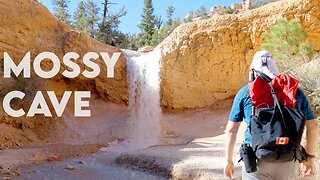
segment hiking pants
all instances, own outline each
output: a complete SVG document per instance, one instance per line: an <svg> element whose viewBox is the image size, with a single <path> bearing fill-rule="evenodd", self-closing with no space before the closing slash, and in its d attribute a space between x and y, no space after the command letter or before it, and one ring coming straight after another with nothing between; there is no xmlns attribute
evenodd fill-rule
<svg viewBox="0 0 320 180"><path fill-rule="evenodd" d="M299 162L298 161L294 161L279 163L272 163L260 160L258 160L257 165L257 171L253 173L247 173L245 170L244 164L243 163L242 170L242 180L296 180L298 177Z"/></svg>

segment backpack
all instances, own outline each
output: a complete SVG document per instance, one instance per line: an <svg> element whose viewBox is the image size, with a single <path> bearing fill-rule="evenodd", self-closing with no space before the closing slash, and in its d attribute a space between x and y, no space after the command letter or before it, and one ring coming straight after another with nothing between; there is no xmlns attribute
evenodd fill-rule
<svg viewBox="0 0 320 180"><path fill-rule="evenodd" d="M260 71L252 70L249 85L249 94L253 104L253 114L250 119L249 131L252 137L252 148L257 159L262 159L269 162L285 162L295 160L301 162L307 159L309 155L308 155L303 146L300 145L306 119L303 112L296 108L295 103L295 93L291 94L293 98L292 102L283 102L284 97L280 96L281 101L279 101L276 93L272 84L272 82L279 80L279 76L272 79ZM261 93L261 86L265 88L267 94L262 95L262 98L269 101L265 103L258 102L255 95ZM291 78L293 77L287 75L287 77Z"/></svg>

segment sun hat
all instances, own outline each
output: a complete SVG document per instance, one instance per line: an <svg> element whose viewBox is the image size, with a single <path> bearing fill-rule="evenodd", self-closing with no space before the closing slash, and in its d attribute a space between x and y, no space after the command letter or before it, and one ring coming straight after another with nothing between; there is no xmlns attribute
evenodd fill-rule
<svg viewBox="0 0 320 180"><path fill-rule="evenodd" d="M272 58L271 54L267 51L257 51L254 56L252 62L250 66L250 69L252 69L263 72L265 74L271 78L273 79L276 76L280 74L278 69L277 66Z"/></svg>

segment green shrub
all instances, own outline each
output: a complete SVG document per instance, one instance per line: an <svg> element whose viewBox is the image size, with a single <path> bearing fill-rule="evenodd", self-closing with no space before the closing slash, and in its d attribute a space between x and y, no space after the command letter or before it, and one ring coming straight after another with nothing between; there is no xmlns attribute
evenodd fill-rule
<svg viewBox="0 0 320 180"><path fill-rule="evenodd" d="M23 100L24 101L19 100L19 103L25 105L31 103L34 97L34 96L38 90L41 90L42 85L44 81L40 78L36 77L34 73L32 74L32 78L24 78L21 73L17 78L14 74L11 78L3 78L3 59L1 59L0 62L0 87L1 85L0 92L0 99L3 100L3 99L9 92L14 91L20 91L26 94ZM13 99L12 102L14 102L18 99Z"/></svg>
<svg viewBox="0 0 320 180"><path fill-rule="evenodd" d="M297 66L307 62L311 60L313 56L315 51L311 45L305 43L307 37L307 33L301 26L299 19L294 19L288 20L282 17L275 25L270 28L270 31L263 34L265 42L261 46L261 48L270 52L273 56L282 70L289 70Z"/></svg>

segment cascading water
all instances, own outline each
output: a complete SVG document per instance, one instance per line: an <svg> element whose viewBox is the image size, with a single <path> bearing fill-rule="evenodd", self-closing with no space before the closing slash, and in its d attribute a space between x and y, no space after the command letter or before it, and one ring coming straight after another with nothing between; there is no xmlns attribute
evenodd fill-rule
<svg viewBox="0 0 320 180"><path fill-rule="evenodd" d="M128 71L129 89L129 106L131 115L131 119L134 123L134 127L132 137L134 141L140 142L148 146L155 145L158 141L158 137L160 133L160 118L161 114L160 101L160 75L159 77L160 69L160 58L161 56L160 51L156 51L137 57L132 57L128 59L127 67Z"/></svg>
<svg viewBox="0 0 320 180"><path fill-rule="evenodd" d="M113 147L107 147L102 149L102 151L113 151L122 152L130 150L137 149L146 148L158 144L158 140L161 130L160 121L161 117L160 96L160 69L161 51L153 51L137 57L133 56L127 55L127 70L129 85L129 101L131 133L131 138Z"/></svg>

